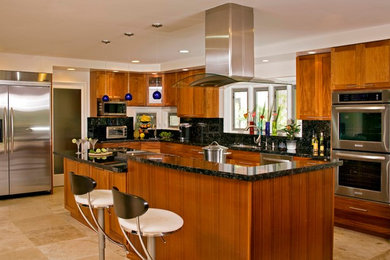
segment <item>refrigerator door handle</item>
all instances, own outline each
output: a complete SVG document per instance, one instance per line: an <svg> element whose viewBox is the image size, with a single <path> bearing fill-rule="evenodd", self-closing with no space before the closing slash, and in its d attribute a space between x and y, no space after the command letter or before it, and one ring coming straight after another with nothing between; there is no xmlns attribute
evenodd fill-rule
<svg viewBox="0 0 390 260"><path fill-rule="evenodd" d="M12 154L14 150L14 110L12 107L10 111L11 113L10 119L10 123L11 139L11 145L10 143L11 148L10 150Z"/></svg>
<svg viewBox="0 0 390 260"><path fill-rule="evenodd" d="M3 133L2 132L3 139L4 149L6 153L8 150L7 139L8 141L7 134L7 128L6 130L7 124L7 111L6 107L4 107L3 112L3 123L2 127Z"/></svg>

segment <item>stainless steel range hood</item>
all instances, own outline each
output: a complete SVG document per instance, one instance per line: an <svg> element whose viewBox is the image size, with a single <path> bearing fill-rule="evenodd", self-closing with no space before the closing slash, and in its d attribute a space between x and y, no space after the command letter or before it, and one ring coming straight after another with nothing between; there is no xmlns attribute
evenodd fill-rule
<svg viewBox="0 0 390 260"><path fill-rule="evenodd" d="M254 78L254 19L253 8L231 3L229 3L206 10L205 23L206 73L190 76L176 83L178 87L188 85L189 81L191 86L204 87L219 87L238 82L248 82L274 84L286 84L263 79Z"/></svg>

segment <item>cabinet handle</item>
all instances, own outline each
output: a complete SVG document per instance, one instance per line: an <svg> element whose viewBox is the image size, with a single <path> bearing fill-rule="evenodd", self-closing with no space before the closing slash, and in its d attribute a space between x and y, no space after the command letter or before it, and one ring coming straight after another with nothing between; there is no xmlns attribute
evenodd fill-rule
<svg viewBox="0 0 390 260"><path fill-rule="evenodd" d="M359 85L355 84L350 84L352 85L346 85L346 87L357 87Z"/></svg>
<svg viewBox="0 0 390 260"><path fill-rule="evenodd" d="M364 212L367 212L368 210L360 208L353 207L350 207L348 208L356 211Z"/></svg>

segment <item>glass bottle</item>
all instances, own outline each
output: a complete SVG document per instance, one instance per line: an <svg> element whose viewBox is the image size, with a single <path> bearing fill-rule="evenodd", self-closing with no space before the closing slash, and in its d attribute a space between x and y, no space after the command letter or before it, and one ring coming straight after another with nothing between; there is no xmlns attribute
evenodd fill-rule
<svg viewBox="0 0 390 260"><path fill-rule="evenodd" d="M313 156L318 156L318 140L316 135L312 135L314 136L313 147Z"/></svg>
<svg viewBox="0 0 390 260"><path fill-rule="evenodd" d="M323 132L321 132L320 135L320 142L319 140L320 148L320 156L324 156L324 149L325 151L324 144L324 139Z"/></svg>

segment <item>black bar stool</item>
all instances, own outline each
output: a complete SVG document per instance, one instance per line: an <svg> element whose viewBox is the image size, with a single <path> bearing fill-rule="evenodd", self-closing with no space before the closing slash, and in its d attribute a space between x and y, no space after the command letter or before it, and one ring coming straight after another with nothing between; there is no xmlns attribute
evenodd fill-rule
<svg viewBox="0 0 390 260"><path fill-rule="evenodd" d="M104 232L104 209L108 208L113 206L113 198L111 190L95 189L96 185L96 181L89 177L75 174L73 172L69 172L70 183L72 192L74 196L78 209L82 215L84 219L95 232L98 233L99 245L99 260L105 260L105 236L112 242L117 245L127 250L127 249L124 245L113 240ZM88 207L96 226L92 225L85 215L80 206ZM98 213L98 221L93 212L93 209L97 209Z"/></svg>
<svg viewBox="0 0 390 260"><path fill-rule="evenodd" d="M180 229L183 225L183 219L175 213L167 210L154 208L150 208L147 202L143 199L137 196L121 192L114 186L112 190L114 202L114 209L117 216L120 227L127 241L141 259L145 259L136 249L125 232L137 234L143 249L146 255L148 260L152 260L155 259L155 238L160 236L163 240L163 236L174 232ZM147 250L143 242L142 236L147 237Z"/></svg>

